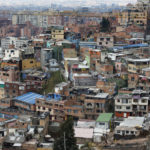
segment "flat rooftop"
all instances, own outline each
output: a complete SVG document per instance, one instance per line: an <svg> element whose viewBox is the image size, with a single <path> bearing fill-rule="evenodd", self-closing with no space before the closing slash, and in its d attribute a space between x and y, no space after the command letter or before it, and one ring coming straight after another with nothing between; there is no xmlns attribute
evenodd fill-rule
<svg viewBox="0 0 150 150"><path fill-rule="evenodd" d="M129 118L125 118L125 119L121 124L120 122L120 126L131 127L142 127L143 123L144 123L144 119L146 118L142 117L127 117Z"/></svg>
<svg viewBox="0 0 150 150"><path fill-rule="evenodd" d="M35 100L38 98L44 98L44 96L36 93L30 92L27 93L22 95L14 98L14 99L24 102L31 104L35 104Z"/></svg>
<svg viewBox="0 0 150 150"><path fill-rule="evenodd" d="M149 62L150 61L149 57L148 59L136 59L128 58L127 61L134 62Z"/></svg>

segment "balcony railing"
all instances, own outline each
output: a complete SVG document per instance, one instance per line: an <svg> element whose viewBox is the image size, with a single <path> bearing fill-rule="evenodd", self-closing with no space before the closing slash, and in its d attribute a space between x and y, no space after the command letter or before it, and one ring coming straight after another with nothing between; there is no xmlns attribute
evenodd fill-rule
<svg viewBox="0 0 150 150"><path fill-rule="evenodd" d="M140 99L140 95L135 95L137 96L133 96L133 99Z"/></svg>

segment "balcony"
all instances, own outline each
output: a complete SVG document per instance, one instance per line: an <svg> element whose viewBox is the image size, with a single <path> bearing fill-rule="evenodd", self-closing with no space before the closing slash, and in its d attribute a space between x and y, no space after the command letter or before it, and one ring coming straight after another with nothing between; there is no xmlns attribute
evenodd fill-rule
<svg viewBox="0 0 150 150"><path fill-rule="evenodd" d="M140 110L137 108L133 108L133 110L134 112L138 112Z"/></svg>
<svg viewBox="0 0 150 150"><path fill-rule="evenodd" d="M135 95L134 94L133 99L140 99L140 95Z"/></svg>
<svg viewBox="0 0 150 150"><path fill-rule="evenodd" d="M139 104L139 100L135 99L133 99L132 102L132 104L138 105Z"/></svg>

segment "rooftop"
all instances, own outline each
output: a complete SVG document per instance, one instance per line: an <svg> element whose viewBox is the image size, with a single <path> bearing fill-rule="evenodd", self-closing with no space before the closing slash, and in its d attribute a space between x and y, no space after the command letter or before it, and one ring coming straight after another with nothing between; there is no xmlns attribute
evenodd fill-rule
<svg viewBox="0 0 150 150"><path fill-rule="evenodd" d="M77 123L77 127L80 128L94 128L95 126L95 121L93 120L79 120Z"/></svg>
<svg viewBox="0 0 150 150"><path fill-rule="evenodd" d="M150 58L144 59L135 59L129 58L126 60L133 62L149 62L150 60Z"/></svg>
<svg viewBox="0 0 150 150"><path fill-rule="evenodd" d="M115 97L120 99L121 98L132 98L132 96L128 94L119 94L121 95L118 95Z"/></svg>
<svg viewBox="0 0 150 150"><path fill-rule="evenodd" d="M101 114L100 114L96 121L97 122L109 122L111 120L113 113L103 113Z"/></svg>
<svg viewBox="0 0 150 150"><path fill-rule="evenodd" d="M42 98L45 96L35 93L29 92L27 93L22 95L14 98L14 99L24 102L31 104L35 104L35 100L38 98Z"/></svg>
<svg viewBox="0 0 150 150"><path fill-rule="evenodd" d="M146 71L150 71L150 68L144 68L141 70Z"/></svg>
<svg viewBox="0 0 150 150"><path fill-rule="evenodd" d="M93 128L74 128L75 134L76 139L77 138L81 138L92 139L93 137Z"/></svg>
<svg viewBox="0 0 150 150"><path fill-rule="evenodd" d="M107 98L109 94L107 93L99 93L94 97L99 98Z"/></svg>
<svg viewBox="0 0 150 150"><path fill-rule="evenodd" d="M120 122L120 126L134 127L142 127L142 126L144 122L144 117L127 117L129 118L125 118L125 119L121 124Z"/></svg>

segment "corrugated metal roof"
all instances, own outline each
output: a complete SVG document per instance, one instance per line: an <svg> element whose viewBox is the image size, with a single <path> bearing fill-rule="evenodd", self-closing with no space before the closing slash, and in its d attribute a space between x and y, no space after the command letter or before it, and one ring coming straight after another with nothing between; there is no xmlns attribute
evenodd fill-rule
<svg viewBox="0 0 150 150"><path fill-rule="evenodd" d="M27 93L22 95L15 98L17 100L31 104L35 104L35 100L38 98L44 98L44 96L36 93L29 92Z"/></svg>
<svg viewBox="0 0 150 150"><path fill-rule="evenodd" d="M119 125L122 127L137 127L135 126L139 127L142 127L144 122L144 117L127 117L129 118L125 118L125 120Z"/></svg>
<svg viewBox="0 0 150 150"><path fill-rule="evenodd" d="M112 117L113 113L103 113L101 114L100 114L96 121L97 122L109 122Z"/></svg>

